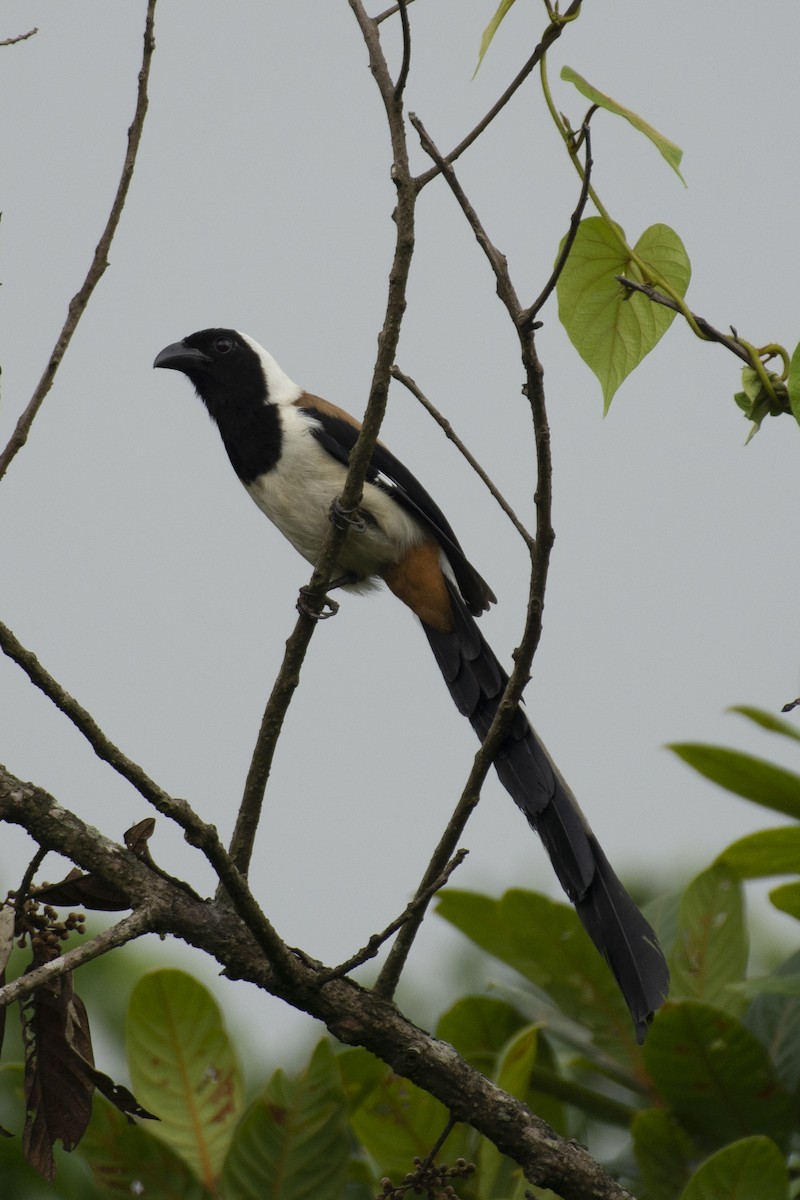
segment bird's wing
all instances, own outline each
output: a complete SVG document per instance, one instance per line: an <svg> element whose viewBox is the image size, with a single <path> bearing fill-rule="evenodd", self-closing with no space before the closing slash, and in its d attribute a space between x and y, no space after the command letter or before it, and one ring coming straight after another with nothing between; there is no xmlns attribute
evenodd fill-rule
<svg viewBox="0 0 800 1200"><path fill-rule="evenodd" d="M497 600L491 589L466 557L455 533L441 510L430 495L414 476L381 442L374 447L367 473L368 481L391 495L396 502L416 517L425 527L444 552L455 576L459 589L470 612L477 616ZM346 466L360 431L359 425L346 411L305 392L296 404L317 422L310 431L330 455Z"/></svg>

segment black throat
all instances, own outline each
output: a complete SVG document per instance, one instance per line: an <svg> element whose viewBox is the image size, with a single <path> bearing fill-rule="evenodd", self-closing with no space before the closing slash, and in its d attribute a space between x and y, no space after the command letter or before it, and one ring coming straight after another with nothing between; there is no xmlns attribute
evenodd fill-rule
<svg viewBox="0 0 800 1200"><path fill-rule="evenodd" d="M203 369L185 371L218 428L233 468L243 483L248 484L275 466L281 455L282 432L278 407L270 401L268 387L262 363L254 349L234 334L237 342L235 352L210 363ZM204 349L218 331L204 331L185 340L187 345L197 344Z"/></svg>
<svg viewBox="0 0 800 1200"><path fill-rule="evenodd" d="M198 387L198 393L204 401L210 415L217 425L230 461L237 475L244 484L252 483L256 478L272 469L279 460L281 453L282 433L278 408L264 399L239 395L227 397L223 401L208 398Z"/></svg>

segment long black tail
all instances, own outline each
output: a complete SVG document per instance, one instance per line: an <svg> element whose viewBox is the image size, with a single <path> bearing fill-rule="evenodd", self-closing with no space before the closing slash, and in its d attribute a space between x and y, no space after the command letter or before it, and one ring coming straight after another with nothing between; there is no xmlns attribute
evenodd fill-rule
<svg viewBox="0 0 800 1200"><path fill-rule="evenodd" d="M501 781L545 845L555 871L589 936L610 966L631 1013L639 1042L643 1040L654 1011L665 1001L670 976L655 934L619 881L579 807L575 797L521 710L517 709L509 735L496 758L494 764ZM508 677L453 586L449 587L457 624L453 633L444 633L421 623L457 708L468 717L480 740L484 740L496 712Z"/></svg>

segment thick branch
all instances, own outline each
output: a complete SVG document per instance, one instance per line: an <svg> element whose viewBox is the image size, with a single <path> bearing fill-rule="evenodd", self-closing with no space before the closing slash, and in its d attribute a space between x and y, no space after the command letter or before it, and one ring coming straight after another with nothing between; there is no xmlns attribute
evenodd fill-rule
<svg viewBox="0 0 800 1200"><path fill-rule="evenodd" d="M629 1200L629 1194L614 1182L579 1144L559 1138L548 1125L466 1063L453 1048L413 1025L396 1008L347 979L337 978L318 986L316 967L297 960L293 979L277 977L241 920L227 906L198 901L150 871L135 856L111 842L59 805L42 789L21 782L0 767L0 819L23 826L37 842L58 851L83 867L122 885L137 905L148 908L155 932L174 935L217 959L228 977L247 980L323 1022L333 1035L346 1044L363 1046L399 1073L440 1100L456 1120L469 1124L520 1165L530 1183L555 1190L566 1200Z"/></svg>
<svg viewBox="0 0 800 1200"><path fill-rule="evenodd" d="M148 104L147 92L150 68L155 42L153 31L156 0L148 0L144 37L143 57L139 74L137 100L133 121L128 131L128 145L117 190L106 225L98 243L87 275L80 289L70 302L66 319L41 378L6 447L0 454L0 480L13 459L26 442L33 421L53 383L57 371L94 290L108 266L108 255L126 200L135 165Z"/></svg>

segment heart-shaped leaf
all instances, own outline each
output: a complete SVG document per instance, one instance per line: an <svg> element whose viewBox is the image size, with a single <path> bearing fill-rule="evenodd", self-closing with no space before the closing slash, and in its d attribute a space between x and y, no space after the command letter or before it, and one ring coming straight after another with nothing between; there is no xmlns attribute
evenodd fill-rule
<svg viewBox="0 0 800 1200"><path fill-rule="evenodd" d="M600 381L604 397L604 412L608 409L615 392L627 376L654 347L677 315L672 309L654 303L639 293L627 294L616 278L620 275L641 280L642 272L637 262L632 258L621 230L598 216L582 221L557 287L560 319L578 352ZM684 296L691 274L689 259L678 235L669 226L658 224L646 229L632 250L650 279L664 279L678 295Z"/></svg>

